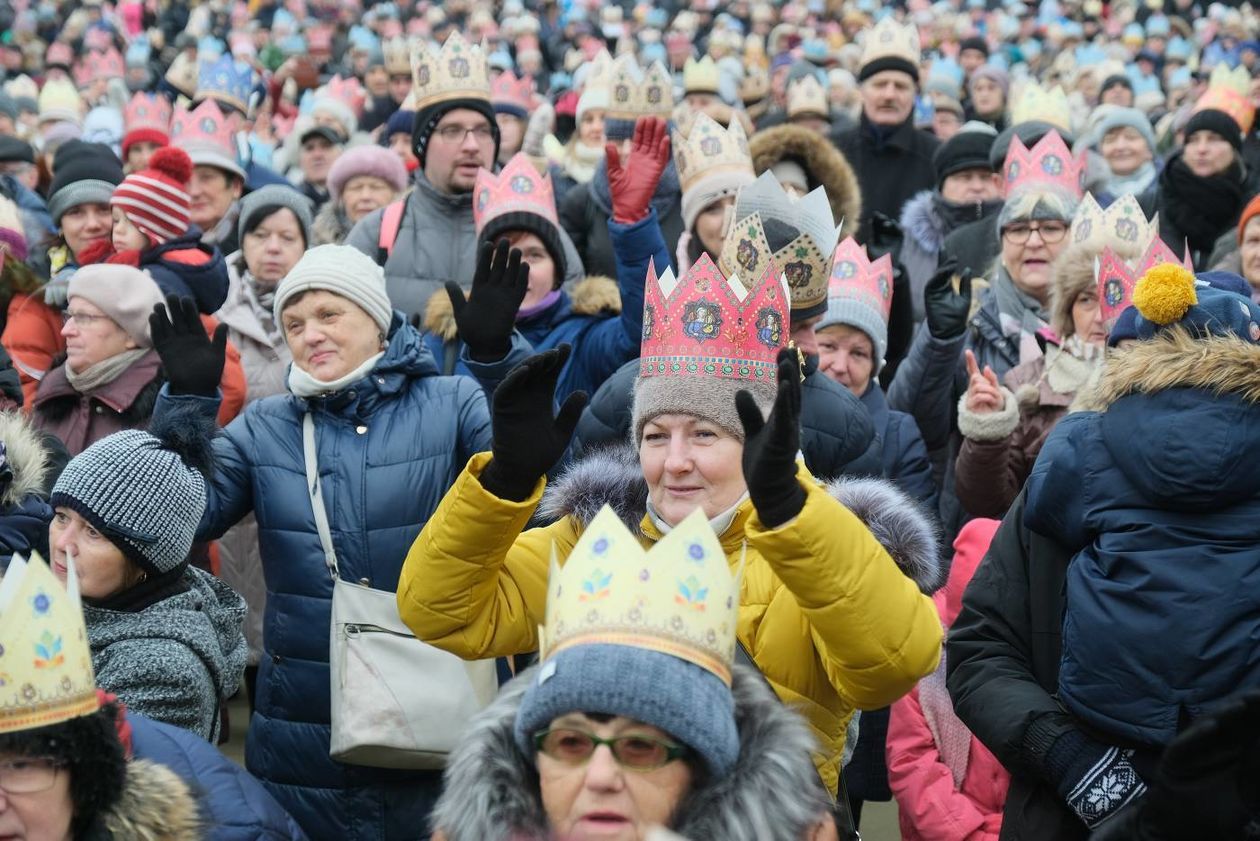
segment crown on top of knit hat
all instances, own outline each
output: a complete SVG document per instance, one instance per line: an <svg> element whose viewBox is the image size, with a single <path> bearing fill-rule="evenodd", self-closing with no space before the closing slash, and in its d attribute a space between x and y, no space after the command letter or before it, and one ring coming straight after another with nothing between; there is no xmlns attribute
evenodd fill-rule
<svg viewBox="0 0 1260 841"><path fill-rule="evenodd" d="M1194 108L1195 112L1209 109L1222 111L1230 116L1239 126L1244 136L1248 136L1253 125L1256 110L1250 99L1249 87L1252 81L1246 67L1240 66L1232 70L1222 62L1215 67L1210 77L1208 88L1196 102Z"/></svg>
<svg viewBox="0 0 1260 841"><path fill-rule="evenodd" d="M1032 121L1039 121L1048 123L1065 132L1070 132L1072 127L1071 110L1066 94L1060 85L1047 90L1033 81L1029 81L1024 86L1018 98L1011 108L1010 125L1017 125Z"/></svg>
<svg viewBox="0 0 1260 841"><path fill-rule="evenodd" d="M381 47L386 70L389 75L411 74L411 48L407 39L401 36L397 36L383 41Z"/></svg>
<svg viewBox="0 0 1260 841"><path fill-rule="evenodd" d="M344 78L337 74L316 92L316 98L327 98L343 104L350 108L357 118L362 116L363 111L366 100L366 91L357 78L352 75Z"/></svg>
<svg viewBox="0 0 1260 841"><path fill-rule="evenodd" d="M610 89L614 60L606 48L601 48L595 56L588 64L589 69L586 73L582 88L584 91L594 88Z"/></svg>
<svg viewBox="0 0 1260 841"><path fill-rule="evenodd" d="M1128 259L1109 247L1105 248L1095 262L1095 276L1097 284L1101 319L1110 328L1122 312L1132 304L1134 291L1139 279L1156 266L1165 264L1178 265L1193 271L1192 261L1188 251L1180 259L1158 236L1148 246L1138 260L1136 255Z"/></svg>
<svg viewBox="0 0 1260 841"><path fill-rule="evenodd" d="M890 16L882 19L872 28L865 33L859 65L864 66L880 59L902 59L917 67L921 59L921 47L918 29L913 23L901 24Z"/></svg>
<svg viewBox="0 0 1260 841"><path fill-rule="evenodd" d="M748 141L744 129L738 120L732 120L729 128L724 128L705 113L698 113L692 121L688 134L684 137L680 130L675 129L672 134L672 148L681 189L684 193L700 179L711 176L718 172L740 172L752 177L754 173Z"/></svg>
<svg viewBox="0 0 1260 841"><path fill-rule="evenodd" d="M685 63L683 71L683 86L685 93L717 93L720 87L721 74L717 65L711 57L707 55L699 60L689 57Z"/></svg>
<svg viewBox="0 0 1260 841"><path fill-rule="evenodd" d="M211 152L235 160L237 156L235 134L239 127L240 117L236 113L226 117L214 99L207 99L191 111L181 106L174 110L170 130L171 143L191 154L200 151Z"/></svg>
<svg viewBox="0 0 1260 841"><path fill-rule="evenodd" d="M531 76L526 75L518 78L512 70L501 72L490 84L490 97L492 104L511 106L527 112L532 112L534 108L534 82Z"/></svg>
<svg viewBox="0 0 1260 841"><path fill-rule="evenodd" d="M91 51L87 53L76 63L73 71L76 84L81 88L88 86L98 79L119 79L125 76L126 70L124 58L117 50L112 48L102 51Z"/></svg>
<svg viewBox="0 0 1260 841"><path fill-rule="evenodd" d="M40 93L38 101L39 117L40 121L67 121L81 124L83 117L83 103L75 85L67 79L53 79L46 82Z"/></svg>
<svg viewBox="0 0 1260 841"><path fill-rule="evenodd" d="M836 248L828 284L828 299L844 298L857 300L880 314L886 323L890 315L893 292L893 274L891 254L884 254L872 262L864 246L860 245L851 237L846 237Z"/></svg>
<svg viewBox="0 0 1260 841"><path fill-rule="evenodd" d="M1158 214L1148 221L1140 205L1134 196L1127 194L1103 209L1090 193L1086 193L1079 205L1071 224L1070 241L1072 245L1083 246L1096 253L1108 246L1123 259L1136 259L1144 253L1158 236Z"/></svg>
<svg viewBox="0 0 1260 841"><path fill-rule="evenodd" d="M161 95L138 92L131 98L124 111L124 125L127 132L145 129L151 129L165 133L169 133L173 113L173 109L169 101Z"/></svg>
<svg viewBox="0 0 1260 841"><path fill-rule="evenodd" d="M540 629L540 652L544 662L569 648L590 644L619 645L671 655L705 669L729 686L735 649L742 569L732 574L725 552L701 508L696 510L646 551L609 506L605 505L589 524L561 567L553 547L544 627Z"/></svg>
<svg viewBox="0 0 1260 841"><path fill-rule="evenodd" d="M607 112L607 117L632 121L642 117L659 117L668 120L674 107L672 83L668 73L660 62L655 62L645 70L641 69L633 55L627 54L616 58L610 70L610 102Z"/></svg>
<svg viewBox="0 0 1260 841"><path fill-rule="evenodd" d="M830 109L827 92L814 74L809 73L790 83L787 92L787 113L789 120L799 116L812 115L828 118Z"/></svg>
<svg viewBox="0 0 1260 841"><path fill-rule="evenodd" d="M529 213L543 218L559 229L553 186L549 173L541 173L528 156L522 152L513 156L497 175L484 168L479 170L473 191L475 198L473 206L476 232L480 233L491 220L510 213Z"/></svg>
<svg viewBox="0 0 1260 841"><path fill-rule="evenodd" d="M93 669L73 556L66 555L67 578L64 587L37 553L28 560L15 554L0 585L0 733L9 733L48 726L91 714L99 708Z"/></svg>
<svg viewBox="0 0 1260 841"><path fill-rule="evenodd" d="M453 31L439 50L422 41L412 45L411 64L417 110L455 99L477 99L489 101L490 96L489 81L485 53L479 45L471 44L457 31Z"/></svg>
<svg viewBox="0 0 1260 841"><path fill-rule="evenodd" d="M1079 158L1073 156L1058 132L1052 130L1044 135L1031 149L1027 148L1018 136L1013 136L1003 167L1005 193L1009 195L1014 189L1030 184L1043 184L1061 189L1077 199L1083 194L1082 181L1085 164L1083 156Z"/></svg>
<svg viewBox="0 0 1260 841"><path fill-rule="evenodd" d="M199 65L197 88L194 100L212 99L235 108L242 114L248 114L250 101L255 82L254 70L250 65L235 60L231 55L226 54L211 62L203 62Z"/></svg>
<svg viewBox="0 0 1260 841"><path fill-rule="evenodd" d="M722 270L728 274L738 273L745 277L756 277L773 268L774 272L781 275L789 290L791 310L801 316L808 310L825 308L832 257L839 237L840 225L835 221L825 189L820 186L799 200L789 197L773 173L766 171L752 184L741 189L736 200L733 224L727 232L719 259Z"/></svg>

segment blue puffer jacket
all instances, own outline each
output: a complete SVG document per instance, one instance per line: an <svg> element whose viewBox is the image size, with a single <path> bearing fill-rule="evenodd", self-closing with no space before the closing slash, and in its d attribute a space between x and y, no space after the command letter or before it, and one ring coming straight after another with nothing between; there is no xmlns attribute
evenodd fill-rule
<svg viewBox="0 0 1260 841"><path fill-rule="evenodd" d="M902 491L925 505L926 510L935 513L937 502L937 492L926 447L914 419L908 414L890 409L885 396L877 380L873 379L860 400L871 415L882 448L881 461L884 478L894 482Z"/></svg>
<svg viewBox="0 0 1260 841"><path fill-rule="evenodd" d="M1254 462L1260 437L1260 347L1233 338L1202 341L1165 337L1145 342L1108 364L1094 410L1067 415L1050 433L1027 483L1026 526L1078 551L1067 572L1060 696L1070 711L1121 745L1167 745L1183 725L1230 694L1260 685L1260 491L1260 474Z"/></svg>
<svg viewBox="0 0 1260 841"><path fill-rule="evenodd" d="M218 247L201 243L201 231L194 226L183 236L142 252L140 268L149 272L164 295L174 295L193 298L200 313L213 314L223 306L229 292L229 276L226 262Z"/></svg>
<svg viewBox="0 0 1260 841"><path fill-rule="evenodd" d="M125 717L131 726L132 756L163 765L179 776L197 799L205 841L306 841L307 837L293 819L256 779L203 739L187 731L128 711Z"/></svg>
<svg viewBox="0 0 1260 841"><path fill-rule="evenodd" d="M491 447L490 421L484 393L470 377L438 377L436 364L415 330L395 311L386 354L367 377L335 395L305 400L282 394L251 403L215 442L216 469L197 540L214 540L252 510L256 518L267 596L256 708L248 734L247 765L313 839L410 839L423 835L428 812L440 789L440 775L347 766L329 759L330 721L328 655L332 583L325 565L306 486L301 423L308 408L314 414L321 482L342 578L353 581L367 580L376 589L394 591L406 552L469 457ZM182 401L197 403L207 416L214 417L218 400L172 395L163 390L155 415Z"/></svg>

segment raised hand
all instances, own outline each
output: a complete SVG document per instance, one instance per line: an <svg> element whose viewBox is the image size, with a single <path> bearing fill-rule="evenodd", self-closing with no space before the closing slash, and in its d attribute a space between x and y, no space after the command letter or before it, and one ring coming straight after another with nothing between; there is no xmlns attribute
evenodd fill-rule
<svg viewBox="0 0 1260 841"><path fill-rule="evenodd" d="M750 498L763 524L770 528L776 528L797 516L804 506L806 495L797 478L797 455L800 448L801 378L800 360L796 348L783 348L778 355L778 385L774 406L768 419L763 419L761 410L750 392L743 390L736 393L736 408L745 433L742 467Z"/></svg>
<svg viewBox="0 0 1260 841"><path fill-rule="evenodd" d="M480 248L477 267L468 299L456 282L448 281L444 286L450 299L459 336L467 346L470 357L478 362L490 362L502 359L510 350L516 315L528 289L529 265L522 262L520 249L510 249L507 240L499 240L497 247L486 242Z"/></svg>
<svg viewBox="0 0 1260 841"><path fill-rule="evenodd" d="M648 215L651 200L657 189L660 179L670 160L670 139L665 121L654 116L637 120L630 153L624 166L615 145L611 143L606 145L607 170L615 223L626 224L638 223Z"/></svg>
<svg viewBox="0 0 1260 841"><path fill-rule="evenodd" d="M166 305L157 304L149 319L153 345L161 360L172 394L187 394L213 397L217 395L224 368L228 327L224 324L219 324L212 339L208 338L193 298L170 295L166 299Z"/></svg>
<svg viewBox="0 0 1260 841"><path fill-rule="evenodd" d="M951 259L942 265L925 286L924 301L926 320L932 337L944 340L957 338L965 332L970 315L972 295L972 271L969 266L959 272L956 260ZM955 292L953 288L954 275L960 276L959 291Z"/></svg>
<svg viewBox="0 0 1260 841"><path fill-rule="evenodd" d="M969 383L966 395L966 409L976 414L988 414L1004 410L1005 399L996 374L988 364L981 373L974 353L968 348L965 352L966 367L969 377Z"/></svg>

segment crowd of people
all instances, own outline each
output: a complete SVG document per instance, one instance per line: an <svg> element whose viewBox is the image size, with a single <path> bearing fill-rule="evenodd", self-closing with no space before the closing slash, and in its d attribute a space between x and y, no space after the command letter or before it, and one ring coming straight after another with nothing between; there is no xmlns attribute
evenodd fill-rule
<svg viewBox="0 0 1260 841"><path fill-rule="evenodd" d="M0 839L314 839L815 841L858 838L865 803L896 800L902 838L929 841L1176 841L1260 838L1260 479L1248 456L1260 438L1260 19L1255 5L1195 0L688 0L655 5L564 0L0 1ZM219 751L231 733L246 733L243 768Z"/></svg>

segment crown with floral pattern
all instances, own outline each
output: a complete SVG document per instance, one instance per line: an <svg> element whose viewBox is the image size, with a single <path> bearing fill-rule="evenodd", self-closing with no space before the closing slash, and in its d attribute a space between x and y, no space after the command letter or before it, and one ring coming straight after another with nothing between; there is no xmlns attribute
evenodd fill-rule
<svg viewBox="0 0 1260 841"><path fill-rule="evenodd" d="M891 255L886 253L871 262L865 247L859 244L851 237L847 237L836 247L828 288L828 299L855 299L881 315L886 323L889 319L893 292L893 272Z"/></svg>
<svg viewBox="0 0 1260 841"><path fill-rule="evenodd" d="M121 79L125 76L126 70L125 61L121 53L111 47L103 51L89 51L75 64L74 71L75 83L81 88L87 87L97 80Z"/></svg>
<svg viewBox="0 0 1260 841"><path fill-rule="evenodd" d="M1095 275L1097 283L1101 319L1109 330L1124 309L1131 305L1134 290L1139 279L1152 267L1163 264L1176 264L1193 271L1192 261L1188 250L1181 259L1157 236L1149 245L1139 260L1127 260L1110 247L1104 248L1095 265Z"/></svg>
<svg viewBox="0 0 1260 841"><path fill-rule="evenodd" d="M686 93L718 93L720 86L721 74L717 65L711 57L707 55L698 60L690 56L686 61L683 70L683 88Z"/></svg>
<svg viewBox="0 0 1260 841"><path fill-rule="evenodd" d="M148 129L155 130L165 134L169 133L173 113L173 109L169 101L161 95L139 92L134 95L127 105L124 112L124 124L126 132Z"/></svg>
<svg viewBox="0 0 1260 841"><path fill-rule="evenodd" d="M203 62L199 64L197 89L193 99L198 100L213 99L237 109L243 115L248 114L249 106L255 83L254 69L246 63L237 61L229 54L225 54L212 62Z"/></svg>
<svg viewBox="0 0 1260 841"><path fill-rule="evenodd" d="M610 118L634 121L641 117L655 116L668 120L674 107L672 82L663 65L656 61L645 71L640 68L634 56L627 54L616 58L609 72L610 104L606 114Z"/></svg>
<svg viewBox="0 0 1260 841"><path fill-rule="evenodd" d="M522 152L517 154L496 174L484 168L479 170L473 192L475 197L473 205L475 228L479 234L491 220L509 213L528 213L544 218L559 230L560 226L557 214L552 181L549 173L541 173L528 155Z"/></svg>
<svg viewBox="0 0 1260 841"><path fill-rule="evenodd" d="M1005 190L1007 195L1017 188L1036 183L1058 188L1078 199L1083 195L1082 180L1085 166L1084 157L1074 157L1057 131L1051 131L1046 133L1031 149L1027 148L1018 136L1012 137L1003 168Z"/></svg>
<svg viewBox="0 0 1260 841"><path fill-rule="evenodd" d="M1253 125L1256 110L1250 98L1251 77L1246 68L1241 66L1231 70L1223 61L1215 67L1210 77L1208 88L1196 102L1194 108L1195 112L1210 109L1222 111L1230 116L1240 127L1244 137L1249 135Z"/></svg>
<svg viewBox="0 0 1260 841"><path fill-rule="evenodd" d="M535 99L534 82L532 76L526 75L518 78L514 72L509 70L499 74L490 84L490 99L493 105L510 107L528 113L534 111Z"/></svg>
<svg viewBox="0 0 1260 841"><path fill-rule="evenodd" d="M816 115L825 119L829 117L830 109L827 92L814 74L810 73L792 82L787 91L787 115L789 119L806 115Z"/></svg>
<svg viewBox="0 0 1260 841"><path fill-rule="evenodd" d="M772 265L775 273L781 275L789 290L792 314L797 318L807 318L826 309L827 285L840 227L835 221L825 189L821 186L798 200L789 197L773 173L766 171L751 185L741 189L736 200L732 225L727 233L719 259L723 272L748 277L762 276ZM770 237L787 242L769 243Z"/></svg>
<svg viewBox="0 0 1260 841"><path fill-rule="evenodd" d="M747 137L739 120L732 120L729 128L724 128L705 113L696 113L686 137L676 128L672 134L672 150L682 192L687 192L698 179L712 176L716 173L729 171L747 174L751 178L754 174Z"/></svg>
<svg viewBox="0 0 1260 841"><path fill-rule="evenodd" d="M479 45L469 44L458 31L453 31L440 49L434 49L424 40L412 45L411 63L416 110L456 99L477 99L490 101L490 89L485 53Z"/></svg>
<svg viewBox="0 0 1260 841"><path fill-rule="evenodd" d="M553 549L544 627L540 628L540 653L544 661L571 647L590 644L620 645L672 655L707 670L729 686L736 642L741 572L732 573L725 553L701 508L696 510L646 551L609 506L605 505L589 524L561 567Z"/></svg>
<svg viewBox="0 0 1260 841"><path fill-rule="evenodd" d="M67 555L67 579L64 587L37 553L29 561L15 554L0 584L0 734L44 727L94 713L99 708L91 657L73 558Z"/></svg>
<svg viewBox="0 0 1260 841"><path fill-rule="evenodd" d="M1070 132L1072 126L1070 106L1066 94L1060 85L1047 90L1033 81L1029 81L1025 85L1011 111L1010 125L1017 125L1032 121L1039 121L1048 123L1065 132Z"/></svg>
<svg viewBox="0 0 1260 841"><path fill-rule="evenodd" d="M881 59L901 59L917 67L921 59L921 43L918 28L912 23L900 24L890 15L880 20L874 27L865 34L859 65L864 66Z"/></svg>
<svg viewBox="0 0 1260 841"><path fill-rule="evenodd" d="M1135 196L1125 195L1104 209L1097 202L1091 193L1085 193L1071 222L1070 244L1087 248L1096 253L1108 246L1123 259L1136 259L1144 253L1158 236L1158 213L1149 222Z"/></svg>

